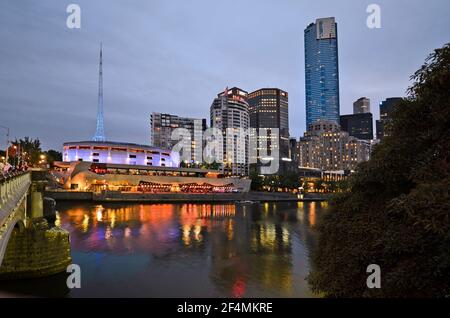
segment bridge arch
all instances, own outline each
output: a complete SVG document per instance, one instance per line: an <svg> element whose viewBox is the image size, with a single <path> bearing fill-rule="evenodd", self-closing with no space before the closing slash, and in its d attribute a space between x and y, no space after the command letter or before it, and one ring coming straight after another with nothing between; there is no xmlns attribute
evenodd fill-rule
<svg viewBox="0 0 450 318"><path fill-rule="evenodd" d="M25 221L20 219L21 220L16 220L18 221L14 224L14 228L19 230L21 233L25 228Z"/></svg>
<svg viewBox="0 0 450 318"><path fill-rule="evenodd" d="M2 239L0 241L0 266L2 265L3 259L5 255L9 240L12 234L15 229L19 228L20 232L24 227L24 224L22 220L18 219L16 219L9 225L5 233L2 235Z"/></svg>

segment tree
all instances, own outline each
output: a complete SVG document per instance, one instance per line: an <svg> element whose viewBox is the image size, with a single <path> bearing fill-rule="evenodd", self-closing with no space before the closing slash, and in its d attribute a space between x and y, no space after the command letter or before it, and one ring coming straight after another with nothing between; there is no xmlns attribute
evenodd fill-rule
<svg viewBox="0 0 450 318"><path fill-rule="evenodd" d="M314 181L314 187L315 191L319 191L319 192L324 189L325 186L324 181L323 179L318 179Z"/></svg>
<svg viewBox="0 0 450 318"><path fill-rule="evenodd" d="M278 175L265 175L262 179L262 186L267 188L271 190L268 191L274 192L279 186L280 188L280 183Z"/></svg>
<svg viewBox="0 0 450 318"><path fill-rule="evenodd" d="M215 161L211 163L204 162L201 166L202 169L215 170L219 170L220 168L220 164Z"/></svg>
<svg viewBox="0 0 450 318"><path fill-rule="evenodd" d="M294 173L289 173L291 174L283 174L280 179L281 187L291 189L298 189L300 186L300 179L298 174Z"/></svg>
<svg viewBox="0 0 450 318"><path fill-rule="evenodd" d="M327 187L328 191L333 193L337 191L338 191L339 187L338 189L338 183L335 181L329 181L327 182L328 186Z"/></svg>
<svg viewBox="0 0 450 318"><path fill-rule="evenodd" d="M62 153L51 149L45 152L44 153L47 163L51 164L49 165L52 166L53 166L54 162L57 161L62 161Z"/></svg>
<svg viewBox="0 0 450 318"><path fill-rule="evenodd" d="M251 190L256 191L258 191L262 189L263 183L263 179L259 174L256 169L251 169L250 173L251 185Z"/></svg>
<svg viewBox="0 0 450 318"><path fill-rule="evenodd" d="M319 242L312 258L312 271L308 278L313 290L329 297L450 297L450 201L449 197L450 175L450 43L430 55L423 66L411 77L413 83L408 92L408 98L397 106L392 115L389 136L376 146L370 160L358 166L356 173L349 178L347 191L337 195L331 204L331 208L318 225ZM381 289L368 289L366 285L367 274L366 269L369 264L378 264L381 269Z"/></svg>
<svg viewBox="0 0 450 318"><path fill-rule="evenodd" d="M13 141L9 151L11 155L10 160L11 164L18 164L19 155L21 162L26 162L28 165L33 166L37 165L39 163L41 154L42 154L40 140L38 139L33 139L29 137L24 137L26 138Z"/></svg>
<svg viewBox="0 0 450 318"><path fill-rule="evenodd" d="M181 161L180 164L180 168L187 168L188 165L185 161Z"/></svg>

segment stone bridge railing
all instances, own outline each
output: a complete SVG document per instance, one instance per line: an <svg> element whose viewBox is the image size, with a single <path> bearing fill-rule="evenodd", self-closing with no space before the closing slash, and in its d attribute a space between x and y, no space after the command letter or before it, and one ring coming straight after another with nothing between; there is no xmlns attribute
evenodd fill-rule
<svg viewBox="0 0 450 318"><path fill-rule="evenodd" d="M23 200L26 196L29 188L31 184L31 176L30 172L20 172L16 173L9 174L5 176L0 175L0 229L4 226L7 220L14 211Z"/></svg>
<svg viewBox="0 0 450 318"><path fill-rule="evenodd" d="M26 202L27 196L31 183L31 172L18 172L5 175L0 175L0 266L6 247L6 245L13 229L17 222L21 221L22 225L26 215Z"/></svg>

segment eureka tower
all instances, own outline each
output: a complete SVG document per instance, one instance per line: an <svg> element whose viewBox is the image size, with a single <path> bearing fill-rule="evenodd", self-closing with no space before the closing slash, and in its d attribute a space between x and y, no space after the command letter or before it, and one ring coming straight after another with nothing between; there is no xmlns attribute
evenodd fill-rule
<svg viewBox="0 0 450 318"><path fill-rule="evenodd" d="M317 19L315 23L311 23L304 31L305 52L305 84L306 106L306 130L311 124L320 119L329 120L339 123L340 110L339 95L338 47L337 24L334 17Z"/></svg>

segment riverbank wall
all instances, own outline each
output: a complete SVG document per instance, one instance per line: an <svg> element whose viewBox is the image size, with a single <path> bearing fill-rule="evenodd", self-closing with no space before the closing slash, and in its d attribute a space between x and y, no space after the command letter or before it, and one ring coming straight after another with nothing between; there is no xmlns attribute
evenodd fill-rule
<svg viewBox="0 0 450 318"><path fill-rule="evenodd" d="M83 201L106 202L149 202L153 203L168 202L188 202L192 203L197 202L225 202L248 201L262 201L266 202L277 201L325 201L330 197L322 194L308 194L301 196L289 193L250 192L238 193L210 193L198 194L176 193L152 193L130 192L104 191L99 193L91 192L65 191L57 190L59 191L46 191L45 196L60 201Z"/></svg>

